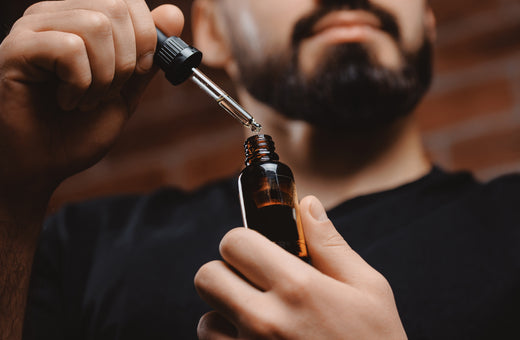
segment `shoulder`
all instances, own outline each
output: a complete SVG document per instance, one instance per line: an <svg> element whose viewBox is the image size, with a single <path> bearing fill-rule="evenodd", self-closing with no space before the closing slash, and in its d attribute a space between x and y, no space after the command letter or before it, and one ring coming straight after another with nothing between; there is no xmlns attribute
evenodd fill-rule
<svg viewBox="0 0 520 340"><path fill-rule="evenodd" d="M484 184L484 186L489 192L494 193L504 193L508 195L516 195L516 196L520 195L520 173L512 173L514 174L509 174L501 176L490 181Z"/></svg>
<svg viewBox="0 0 520 340"><path fill-rule="evenodd" d="M479 189L475 194L478 205L479 211L475 211L476 215L482 216L487 219L488 223L497 227L501 226L511 230L518 231L520 227L520 210L518 204L520 201L520 174L509 174L497 178L482 184Z"/></svg>
<svg viewBox="0 0 520 340"><path fill-rule="evenodd" d="M512 174L502 176L484 183L480 183L467 192L459 202L451 206L450 213L445 215L446 228L451 228L455 236L463 239L466 246L477 245L474 249L479 249L478 253L489 259L493 258L498 262L511 264L511 268L520 264L520 254L517 250L520 245L520 210L518 206L520 195L520 174Z"/></svg>
<svg viewBox="0 0 520 340"><path fill-rule="evenodd" d="M478 192L481 201L485 202L489 208L501 211L508 214L514 214L519 217L518 203L520 196L520 174L507 174L509 175L504 175L482 184Z"/></svg>

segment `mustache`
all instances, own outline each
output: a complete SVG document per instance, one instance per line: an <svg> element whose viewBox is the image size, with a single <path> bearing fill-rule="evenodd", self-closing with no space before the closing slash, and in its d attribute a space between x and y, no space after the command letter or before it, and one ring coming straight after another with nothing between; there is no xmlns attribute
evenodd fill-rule
<svg viewBox="0 0 520 340"><path fill-rule="evenodd" d="M340 10L363 10L376 16L381 21L381 30L387 33L399 43L401 38L400 28L394 15L383 9L373 5L366 0L353 0L349 1L332 0L328 1L323 1L319 8L314 11L307 16L301 19L295 24L292 36L292 44L295 48L300 45L304 39L308 38L314 34L314 28L321 19L331 13Z"/></svg>

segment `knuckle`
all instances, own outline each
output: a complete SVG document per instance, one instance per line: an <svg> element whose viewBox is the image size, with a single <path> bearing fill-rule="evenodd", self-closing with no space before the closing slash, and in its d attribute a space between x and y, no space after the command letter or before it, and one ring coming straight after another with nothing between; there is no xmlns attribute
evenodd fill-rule
<svg viewBox="0 0 520 340"><path fill-rule="evenodd" d="M126 78L134 73L136 65L136 62L135 57L128 57L124 60L120 61L118 66L117 67L117 74L121 77Z"/></svg>
<svg viewBox="0 0 520 340"><path fill-rule="evenodd" d="M308 272L298 272L292 274L282 282L280 288L283 298L289 303L293 305L298 305L302 303L308 299L310 295L310 290L312 285L313 279Z"/></svg>
<svg viewBox="0 0 520 340"><path fill-rule="evenodd" d="M92 82L92 76L89 67L85 68L83 63L79 62L75 55L69 54L64 54L65 56L70 55L68 59L73 61L69 64L70 65L63 67L67 69L63 78L66 84L68 84L74 89L83 91L87 89L91 86Z"/></svg>
<svg viewBox="0 0 520 340"><path fill-rule="evenodd" d="M140 52L140 55L142 55L149 52L153 52L155 50L157 38L156 35L156 31L154 26L152 26L144 29L137 33L139 34L138 41L138 46L137 46Z"/></svg>
<svg viewBox="0 0 520 340"><path fill-rule="evenodd" d="M126 4L125 1L121 0L105 0L104 3L104 8L106 9L106 13L110 16L117 19L119 18L123 18L129 15L128 9Z"/></svg>
<svg viewBox="0 0 520 340"><path fill-rule="evenodd" d="M91 31L100 34L111 34L112 30L111 20L103 13L95 11L91 11L79 10L83 13L80 13L81 17L85 20L88 26Z"/></svg>
<svg viewBox="0 0 520 340"><path fill-rule="evenodd" d="M9 31L9 36L11 36L16 32L18 31L19 32L23 30L26 25L27 20L26 17L23 17L14 22Z"/></svg>
<svg viewBox="0 0 520 340"><path fill-rule="evenodd" d="M379 284L379 292L385 296L393 296L393 291L390 284L387 280L383 278Z"/></svg>
<svg viewBox="0 0 520 340"><path fill-rule="evenodd" d="M61 42L63 50L66 53L70 55L77 55L86 51L84 42L82 38L77 35L71 34L68 34L64 35Z"/></svg>
<svg viewBox="0 0 520 340"><path fill-rule="evenodd" d="M12 34L17 31L31 30L31 27L36 23L38 19L34 16L33 16L27 15L29 16L24 16L15 21L11 26L8 34Z"/></svg>
<svg viewBox="0 0 520 340"><path fill-rule="evenodd" d="M327 238L324 243L324 246L327 247L345 247L346 245L346 243L344 239L338 232L335 232L330 235Z"/></svg>
<svg viewBox="0 0 520 340"><path fill-rule="evenodd" d="M249 323L251 332L252 338L269 339L278 339L285 338L284 333L284 329L282 319L275 314L270 314L265 313L254 316L254 322Z"/></svg>
<svg viewBox="0 0 520 340"><path fill-rule="evenodd" d="M106 71L102 72L96 72L93 81L92 79L93 85L94 86L95 86L97 91L100 95L104 95L114 80L114 73L109 70Z"/></svg>
<svg viewBox="0 0 520 340"><path fill-rule="evenodd" d="M370 276L370 279L371 285L376 294L383 296L393 295L393 293L389 282L388 281L382 274L375 270L374 269Z"/></svg>
<svg viewBox="0 0 520 340"><path fill-rule="evenodd" d="M41 1L43 2L38 2L33 4L26 9L23 14L25 16L43 12L47 9L50 4L51 6L51 1Z"/></svg>
<svg viewBox="0 0 520 340"><path fill-rule="evenodd" d="M78 89L82 89L85 90L89 88L91 86L92 82L92 77L90 72L85 71L80 73L79 73L73 83Z"/></svg>
<svg viewBox="0 0 520 340"><path fill-rule="evenodd" d="M116 66L116 69L114 74L112 75L111 88L116 89L119 91L124 85L131 77L133 74L135 70L135 63L134 66ZM108 83L109 81L105 82Z"/></svg>

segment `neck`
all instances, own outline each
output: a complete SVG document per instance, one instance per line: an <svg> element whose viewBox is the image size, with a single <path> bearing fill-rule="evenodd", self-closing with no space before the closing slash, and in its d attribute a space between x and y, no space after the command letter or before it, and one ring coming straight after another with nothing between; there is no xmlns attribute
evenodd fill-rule
<svg viewBox="0 0 520 340"><path fill-rule="evenodd" d="M430 171L431 163L426 156L417 126L413 117L408 117L383 130L360 134L350 134L334 133L319 130L305 122L289 120L254 99L246 91L238 91L244 105L263 126L263 132L273 137L280 160L291 167L294 174L300 199L309 194L319 198L327 209L331 209L344 201L358 196L391 189L418 179Z"/></svg>

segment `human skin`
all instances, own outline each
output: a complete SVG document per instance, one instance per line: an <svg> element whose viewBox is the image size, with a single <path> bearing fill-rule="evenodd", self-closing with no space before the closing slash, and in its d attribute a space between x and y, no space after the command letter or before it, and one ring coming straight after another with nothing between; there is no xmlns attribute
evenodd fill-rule
<svg viewBox="0 0 520 340"><path fill-rule="evenodd" d="M276 142L278 156L290 165L298 183L298 190L301 196L316 195L328 210L349 198L395 187L422 177L431 167L421 142L420 132L413 116L401 119L384 131L375 135L335 134L320 130L305 122L288 119L274 109L252 97L240 83L240 75L233 45L249 59L248 64L257 65L272 52L283 57L290 53L290 41L294 24L327 1L307 0L267 1L207 0L196 0L193 9L193 24L195 45L204 52L204 62L211 66L225 69L234 81L241 102ZM391 68L401 67L403 53L417 51L425 37L431 41L435 40L435 19L425 0L376 0L371 2L395 16L401 32L400 43L388 34L372 26L373 16L359 11L339 11L333 13L333 26L303 41L299 53L299 62L302 75L312 76L312 68L322 60L322 54L335 45L350 42L361 42L368 48L376 62Z"/></svg>
<svg viewBox="0 0 520 340"><path fill-rule="evenodd" d="M152 75L150 58L140 60L142 56L150 56L155 44L155 31L152 24L154 18L158 26L168 34L179 35L182 18L177 10L156 10L152 17L141 0L92 0L87 3L78 0L44 3L31 7L16 24L9 35L0 46L0 139L2 165L0 169L0 266L3 270L0 274L0 332L4 338L20 338L26 294L33 254L47 202L55 187L65 178L95 163L109 148L133 110L144 87ZM225 65L233 76L233 62ZM242 92L241 97L248 104L247 95ZM270 125L265 115L264 126Z"/></svg>
<svg viewBox="0 0 520 340"><path fill-rule="evenodd" d="M417 51L422 44L425 31L429 39L435 39L434 17L425 0L404 0L400 1L384 0L371 0L370 3L383 9L392 14L397 21L401 32L401 42L397 41L387 33L378 28L378 19L371 14L361 10L349 10L336 11L316 25L315 29L321 32L306 39L299 52L300 68L305 73L312 73L321 60L328 47L349 42L362 42L379 64L396 69L402 66L402 54L399 48L407 52ZM291 36L295 23L320 6L323 1L313 0L294 0L278 1L274 0L252 1L220 0L215 4L214 0L197 0L196 7L206 7L216 11L213 18L222 34L217 40L212 34L197 35L197 46L203 48L205 53L204 63L226 68L231 75L236 77L236 61L228 50L231 45L230 38L239 40L240 49L247 51L249 57L261 59L271 52L288 51L291 47ZM344 1L346 7L350 1ZM342 1L332 1L337 4ZM196 30L199 23L195 23Z"/></svg>
<svg viewBox="0 0 520 340"><path fill-rule="evenodd" d="M321 205L312 198L301 202L302 220L314 269L285 252L251 230L235 229L222 240L220 250L224 261L215 261L202 266L195 279L195 284L202 298L216 310L201 317L198 332L200 339L301 339L305 338L328 339L406 339L395 306L391 290L386 280L360 258L337 233L330 221L311 218L312 206ZM328 209L352 197L392 188L422 177L430 170L431 164L425 155L414 116L403 119L373 138L325 133L304 122L293 121L252 97L240 83L240 73L235 54L237 49L247 57L249 65L258 65L272 50L284 56L289 54L291 35L295 23L327 1L305 0L220 0L196 0L193 13L195 43L205 54L206 64L225 69L234 81L242 103L277 143L277 153L294 172L300 195L315 194ZM300 73L310 78L329 48L339 44L359 41L367 48L375 62L390 69L400 69L403 65L403 54L417 51L425 39L435 40L435 20L427 2L422 0L372 0L372 4L377 5L394 15L401 31L400 42L378 28L372 16L362 11L343 10L334 12L316 24L317 33L303 41L298 52Z"/></svg>
<svg viewBox="0 0 520 340"><path fill-rule="evenodd" d="M257 339L406 339L406 334L401 324L390 286L384 277L364 261L357 253L353 251L333 226L321 204L315 197L309 196L301 201L302 223L313 267L292 255L251 229L239 228L230 231L221 241L220 252L224 261L209 262L199 269L195 278L195 285L201 297L216 310L203 315L198 326L198 335L201 340Z"/></svg>
<svg viewBox="0 0 520 340"><path fill-rule="evenodd" d="M0 46L0 304L0 339L21 339L25 305L32 261L48 200L57 185L66 178L94 164L106 153L133 112L144 89L156 70L152 67L156 36L154 21L164 31L173 35L179 35L185 22L179 8L171 5L159 7L152 14L143 0L67 0L37 3L26 10L23 17L18 20Z"/></svg>

